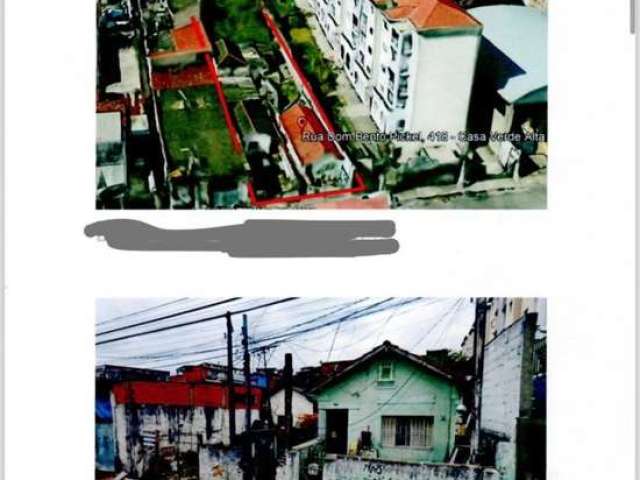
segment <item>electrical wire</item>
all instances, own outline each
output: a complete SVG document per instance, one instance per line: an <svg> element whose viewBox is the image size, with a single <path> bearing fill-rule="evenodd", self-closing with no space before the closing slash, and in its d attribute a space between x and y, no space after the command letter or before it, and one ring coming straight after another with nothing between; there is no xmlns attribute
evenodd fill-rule
<svg viewBox="0 0 640 480"><path fill-rule="evenodd" d="M179 324L162 327L156 329L122 336L97 342L96 345L101 345L115 342L127 339L139 337L184 327L198 324L210 321L226 318L227 313L219 315L212 316L186 322ZM270 306L297 300L297 297L289 297L254 307L236 311L230 313L233 315L246 313Z"/></svg>
<svg viewBox="0 0 640 480"><path fill-rule="evenodd" d="M211 303L166 315L160 317L124 326L101 332L96 333L96 336L100 336L114 333L151 324L172 318L200 311L236 301L243 297L233 297L224 300Z"/></svg>

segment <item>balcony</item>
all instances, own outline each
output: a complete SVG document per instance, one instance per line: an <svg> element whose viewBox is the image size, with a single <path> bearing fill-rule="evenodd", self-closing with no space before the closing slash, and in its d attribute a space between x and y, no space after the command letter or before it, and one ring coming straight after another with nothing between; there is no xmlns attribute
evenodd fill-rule
<svg viewBox="0 0 640 480"><path fill-rule="evenodd" d="M376 95L382 102L388 114L392 111L392 107L387 100L383 94L382 94L379 86L375 86L374 88L373 86L373 91Z"/></svg>

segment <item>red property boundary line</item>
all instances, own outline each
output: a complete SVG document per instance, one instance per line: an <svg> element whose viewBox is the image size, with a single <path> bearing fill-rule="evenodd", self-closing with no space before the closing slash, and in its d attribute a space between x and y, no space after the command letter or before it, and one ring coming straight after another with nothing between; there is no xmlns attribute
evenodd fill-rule
<svg viewBox="0 0 640 480"><path fill-rule="evenodd" d="M276 24L270 12L264 7L261 12L264 19L289 63L294 70L304 89L315 111L319 115L324 127L327 131L335 134L335 128L314 93L311 85L307 79L304 73L295 59L286 39ZM340 189L332 191L319 192L310 194L259 200L257 198L251 181L248 182L248 192L251 204L255 207L266 207L271 205L295 203L307 200L335 197L355 193L361 193L366 191L366 185L359 173L355 172L354 176L356 187Z"/></svg>
<svg viewBox="0 0 640 480"><path fill-rule="evenodd" d="M265 21L275 38L277 42L295 71L304 88L305 92L309 98L315 110L319 115L324 125L328 132L335 134L336 131L332 123L313 91L312 87L296 60L289 46L287 41L277 25L272 15L267 8L263 8L261 12Z"/></svg>
<svg viewBox="0 0 640 480"><path fill-rule="evenodd" d="M204 57L221 105L233 147L236 153L242 154L242 147L239 135L234 125L222 87L219 78L217 67L215 61L209 52L204 53ZM191 19L192 24L198 36L201 45L203 46L207 45L206 34L200 21L193 15Z"/></svg>
<svg viewBox="0 0 640 480"><path fill-rule="evenodd" d="M313 194L298 195L287 197L274 198L265 200L258 200L255 194L253 187L252 182L248 182L248 192L252 206L257 207L264 207L276 204L283 204L296 203L302 201L313 199L326 198L334 197L348 194L365 192L366 186L362 178L359 173L355 172L354 177L356 182L356 186L351 188L347 188L331 191L313 193Z"/></svg>

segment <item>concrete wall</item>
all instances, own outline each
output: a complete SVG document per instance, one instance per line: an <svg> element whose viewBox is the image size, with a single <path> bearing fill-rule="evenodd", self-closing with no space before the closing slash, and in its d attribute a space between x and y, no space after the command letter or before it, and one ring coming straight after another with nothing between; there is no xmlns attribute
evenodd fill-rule
<svg viewBox="0 0 640 480"><path fill-rule="evenodd" d="M300 451L296 450L286 451L284 463L278 466L276 470L276 480L300 480L300 459L301 455Z"/></svg>
<svg viewBox="0 0 640 480"><path fill-rule="evenodd" d="M233 451L226 451L216 447L204 447L199 450L199 480L242 480L243 473L240 467L240 457L238 453Z"/></svg>
<svg viewBox="0 0 640 480"><path fill-rule="evenodd" d="M345 408L349 410L348 445L349 453L355 453L358 440L362 431L371 430L373 445L381 459L401 461L422 461L443 462L451 451L454 439L455 411L460 397L455 386L446 380L428 373L406 360L396 359L394 363L394 384L381 384L377 382L379 360L371 363L365 368L318 394L319 424L319 437L324 438L326 427L326 409ZM382 416L433 416L433 440L431 448L414 449L406 447L383 447L381 442Z"/></svg>
<svg viewBox="0 0 640 480"><path fill-rule="evenodd" d="M514 480L516 473L516 437L517 417L528 414L531 407L533 382L532 383L533 345L536 324L534 315L528 315L513 323L500 332L491 342L485 345L484 354L484 366L482 382L481 413L480 425L481 435L489 435L496 441L496 466L502 475L502 480Z"/></svg>
<svg viewBox="0 0 640 480"><path fill-rule="evenodd" d="M169 450L182 453L198 451L200 445L229 445L228 410L219 408L155 406L140 406L124 404L117 404L114 408L114 431L116 442L116 457L124 469L140 476L148 467L150 461L158 451ZM237 409L236 414L236 432L241 433L244 429L244 410ZM252 420L259 419L259 413L257 409L252 409Z"/></svg>
<svg viewBox="0 0 640 480"><path fill-rule="evenodd" d="M407 130L426 133L443 131L456 136L461 131L466 131L470 98L480 41L480 30L463 34L457 33L427 36L415 35L412 59L410 67Z"/></svg>
<svg viewBox="0 0 640 480"><path fill-rule="evenodd" d="M499 473L492 469L484 469L480 467L450 465L440 464L407 464L350 458L339 458L324 464L323 480L460 480L499 480Z"/></svg>

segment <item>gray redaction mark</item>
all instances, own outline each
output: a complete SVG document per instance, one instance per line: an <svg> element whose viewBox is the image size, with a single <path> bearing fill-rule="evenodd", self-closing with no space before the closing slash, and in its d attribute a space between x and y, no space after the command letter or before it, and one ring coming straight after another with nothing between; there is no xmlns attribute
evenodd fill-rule
<svg viewBox="0 0 640 480"><path fill-rule="evenodd" d="M93 223L86 226L84 232L89 237L102 237L111 248L134 251L214 251L226 253L232 257L263 258L286 257L350 257L393 254L399 250L399 242L392 238L396 230L395 223L389 220L371 221L307 221L285 220L248 220L241 224L218 227L194 229L163 229L138 220L122 219L113 219Z"/></svg>

